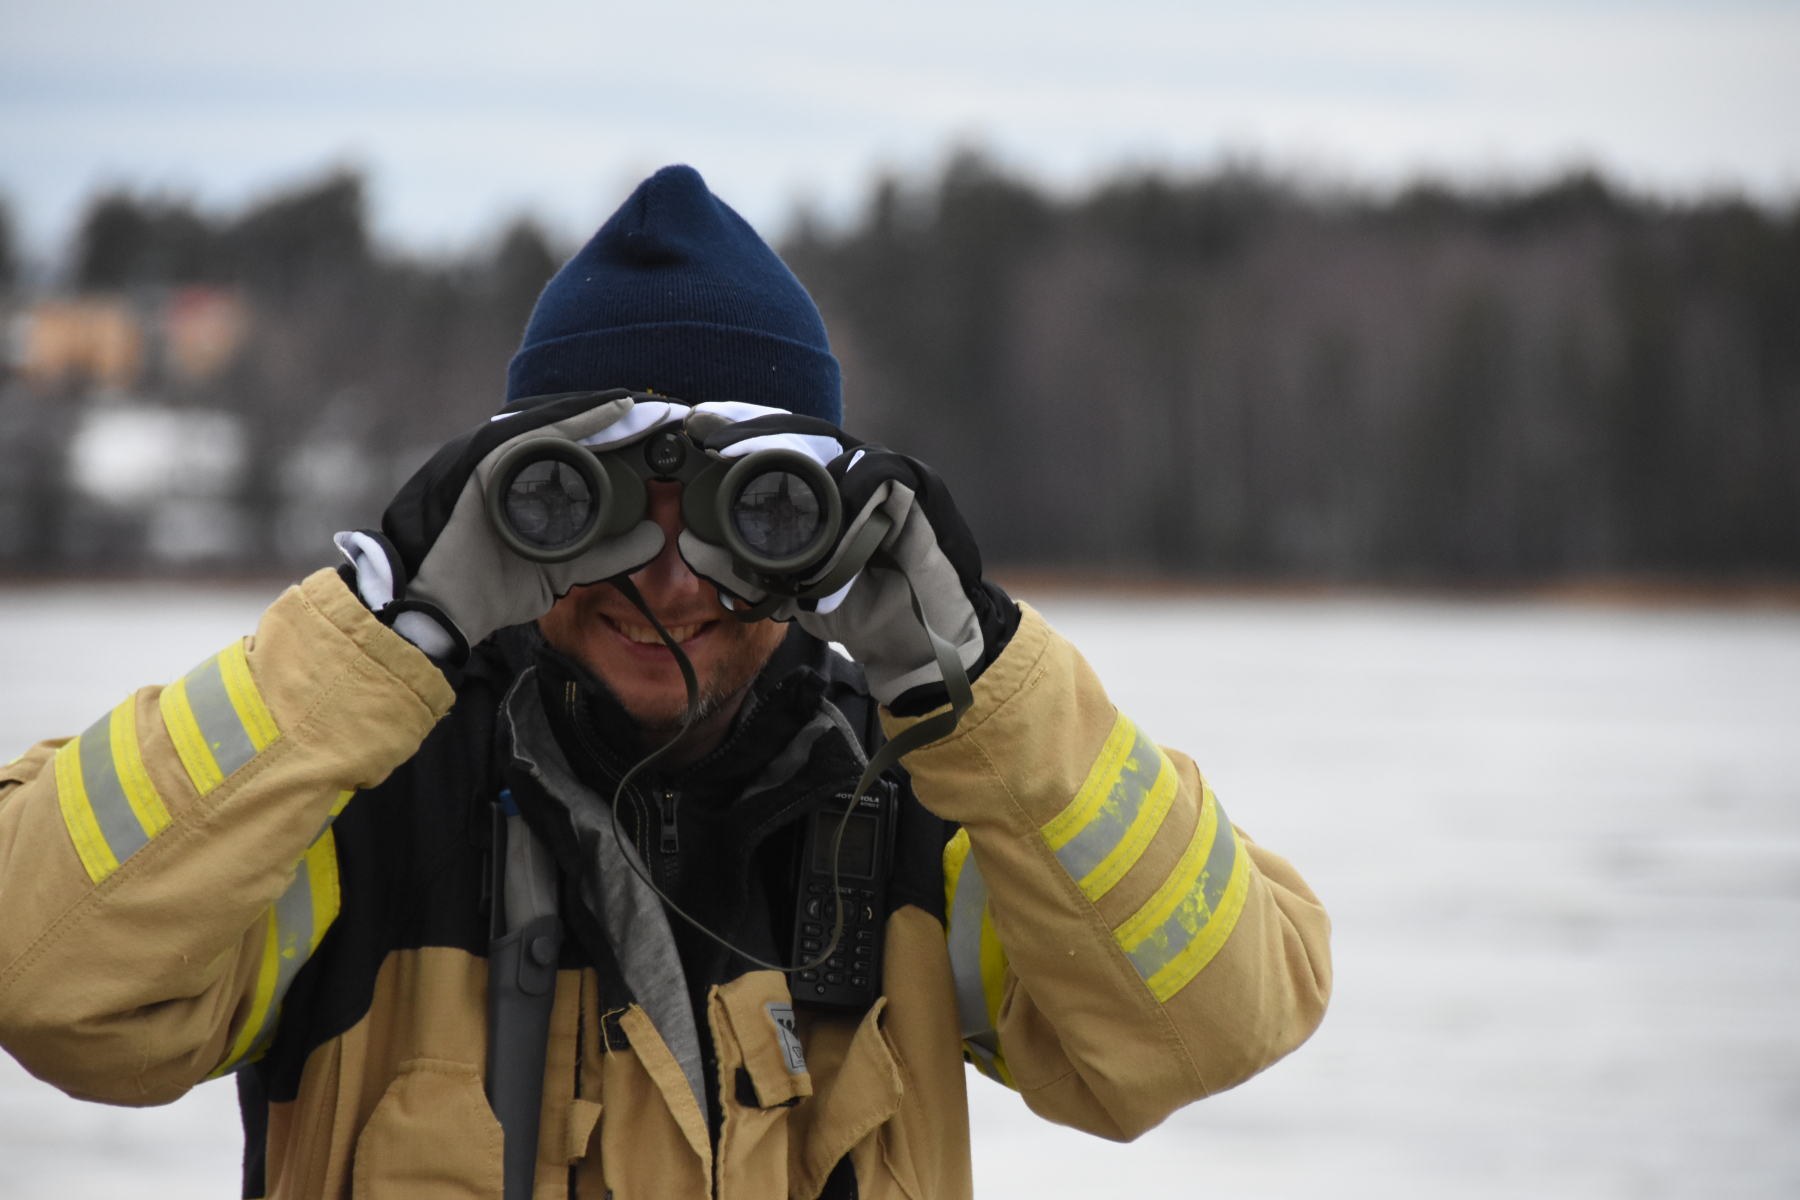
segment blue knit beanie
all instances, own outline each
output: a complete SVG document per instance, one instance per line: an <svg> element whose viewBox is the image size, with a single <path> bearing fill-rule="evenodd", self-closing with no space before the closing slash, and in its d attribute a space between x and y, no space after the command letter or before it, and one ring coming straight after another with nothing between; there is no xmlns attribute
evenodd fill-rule
<svg viewBox="0 0 1800 1200"><path fill-rule="evenodd" d="M747 401L842 423L840 371L818 310L795 276L745 220L710 192L701 176L689 166L667 166L643 182L582 249L545 286L508 368L507 400L563 392L623 387L666 395L686 402Z"/></svg>

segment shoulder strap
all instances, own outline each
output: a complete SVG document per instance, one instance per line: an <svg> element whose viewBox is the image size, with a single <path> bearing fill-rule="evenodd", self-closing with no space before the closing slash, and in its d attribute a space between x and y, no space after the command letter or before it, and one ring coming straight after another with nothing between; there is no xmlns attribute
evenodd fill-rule
<svg viewBox="0 0 1800 1200"><path fill-rule="evenodd" d="M503 1132L505 1200L529 1200L533 1189L547 1045L564 930L557 914L558 883L554 859L511 804L510 792L504 792L494 808L492 939L489 949L487 1096Z"/></svg>

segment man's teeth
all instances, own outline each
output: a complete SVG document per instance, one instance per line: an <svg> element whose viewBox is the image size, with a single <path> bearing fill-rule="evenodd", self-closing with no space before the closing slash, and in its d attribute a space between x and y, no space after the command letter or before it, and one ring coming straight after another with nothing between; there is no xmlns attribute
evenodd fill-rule
<svg viewBox="0 0 1800 1200"><path fill-rule="evenodd" d="M621 622L615 622L621 633L629 639L640 644L653 645L664 645L663 640L651 626ZM698 633L704 623L667 626L671 638L678 643L686 642Z"/></svg>

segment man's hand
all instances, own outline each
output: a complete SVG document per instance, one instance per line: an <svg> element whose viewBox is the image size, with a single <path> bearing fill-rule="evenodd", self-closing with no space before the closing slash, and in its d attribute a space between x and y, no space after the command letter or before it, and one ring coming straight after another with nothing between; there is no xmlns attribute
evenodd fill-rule
<svg viewBox="0 0 1800 1200"><path fill-rule="evenodd" d="M355 567L357 591L382 620L435 659L459 666L472 647L500 627L536 620L573 587L631 572L655 558L666 542L661 528L647 519L620 537L605 540L572 561L550 564L530 562L509 551L493 533L484 505L484 486L502 454L527 438L557 436L595 446L613 444L640 436L669 418L672 405L635 401L623 391L563 395L495 418L447 443L403 487L383 515L382 529L337 534L336 542Z"/></svg>
<svg viewBox="0 0 1800 1200"><path fill-rule="evenodd" d="M891 522L873 562L840 590L815 602L791 601L774 610L776 620L795 620L820 639L839 642L865 668L872 694L884 705L923 712L940 700L944 681L932 648L911 607L914 592L933 631L954 645L971 678L997 655L1017 625L1017 608L1000 590L982 581L980 553L943 480L924 463L844 435L836 441L809 432L777 432L734 442L723 451L730 457L773 446L802 450L824 466L839 488L846 520L836 550L812 575L823 580L862 528L880 513ZM684 532L679 540L680 553L694 571L742 600L758 604L767 593L735 573L729 551ZM774 427L800 423L790 418L766 422Z"/></svg>

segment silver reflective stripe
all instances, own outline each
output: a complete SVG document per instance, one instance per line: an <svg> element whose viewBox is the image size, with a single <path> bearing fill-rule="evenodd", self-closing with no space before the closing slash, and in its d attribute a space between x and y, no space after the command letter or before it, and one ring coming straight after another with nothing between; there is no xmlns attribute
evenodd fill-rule
<svg viewBox="0 0 1800 1200"><path fill-rule="evenodd" d="M1155 792L1165 764L1159 747L1134 725L1132 746L1112 778L1095 781L1107 790L1097 809L1082 828L1076 830L1065 844L1055 850L1056 856L1074 879L1082 883L1125 842L1147 801ZM1143 849L1142 844L1109 874L1107 886L1134 864ZM1160 823L1160 814L1151 814L1155 823L1140 832L1138 840L1146 845ZM1094 890L1103 893L1108 887L1100 887Z"/></svg>
<svg viewBox="0 0 1800 1200"><path fill-rule="evenodd" d="M294 877L287 889L265 913L269 932L250 1016L234 1044L232 1055L221 1072L262 1054L274 1036L287 991L336 918L342 906L334 835L328 829L297 862ZM339 793L339 808L348 793Z"/></svg>
<svg viewBox="0 0 1800 1200"><path fill-rule="evenodd" d="M1139 973L1147 982L1172 963L1213 923L1232 877L1238 852L1237 840L1229 820L1214 798L1212 805L1216 812L1216 824L1212 842L1205 861L1185 896L1170 915L1126 952ZM1226 920L1235 922L1235 913L1226 914Z"/></svg>
<svg viewBox="0 0 1800 1200"><path fill-rule="evenodd" d="M331 829L347 804L357 793L355 789L350 789L339 792L332 808L322 823L314 838L314 845Z"/></svg>
<svg viewBox="0 0 1800 1200"><path fill-rule="evenodd" d="M298 862L294 880L273 905L272 946L265 948L265 965L255 998L251 1025L239 1034L237 1051L222 1070L231 1070L260 1056L276 1032L281 1004L296 975L311 955L313 944L315 902L313 873L307 856ZM273 972L267 968L272 961Z"/></svg>
<svg viewBox="0 0 1800 1200"><path fill-rule="evenodd" d="M216 657L188 675L185 680L186 696L194 718L223 777L228 777L251 760L257 752L225 686L222 662Z"/></svg>
<svg viewBox="0 0 1800 1200"><path fill-rule="evenodd" d="M111 732L113 718L110 713L84 732L79 740L79 754L83 788L95 822L116 862L122 864L149 842L149 836L129 801L114 760Z"/></svg>
<svg viewBox="0 0 1800 1200"><path fill-rule="evenodd" d="M277 1007L297 972L309 956L314 933L313 925L314 903L310 863L303 857L298 864L294 881L276 902L275 908L280 961L273 1001Z"/></svg>
<svg viewBox="0 0 1800 1200"><path fill-rule="evenodd" d="M976 1064L982 1072L992 1078L1005 1082L996 1064L998 1053L998 1037L996 1032L990 1031L984 1034L964 1038L965 1049L978 1060Z"/></svg>
<svg viewBox="0 0 1800 1200"><path fill-rule="evenodd" d="M1205 909L1209 912L1215 911L1230 879L1238 851L1238 844L1231 822L1215 798L1214 805L1218 812L1218 827L1203 875Z"/></svg>
<svg viewBox="0 0 1800 1200"><path fill-rule="evenodd" d="M959 1012L961 1033L965 1040L988 1039L993 1033L982 979L981 958L982 927L988 891L971 848L963 862L950 915L947 942Z"/></svg>

